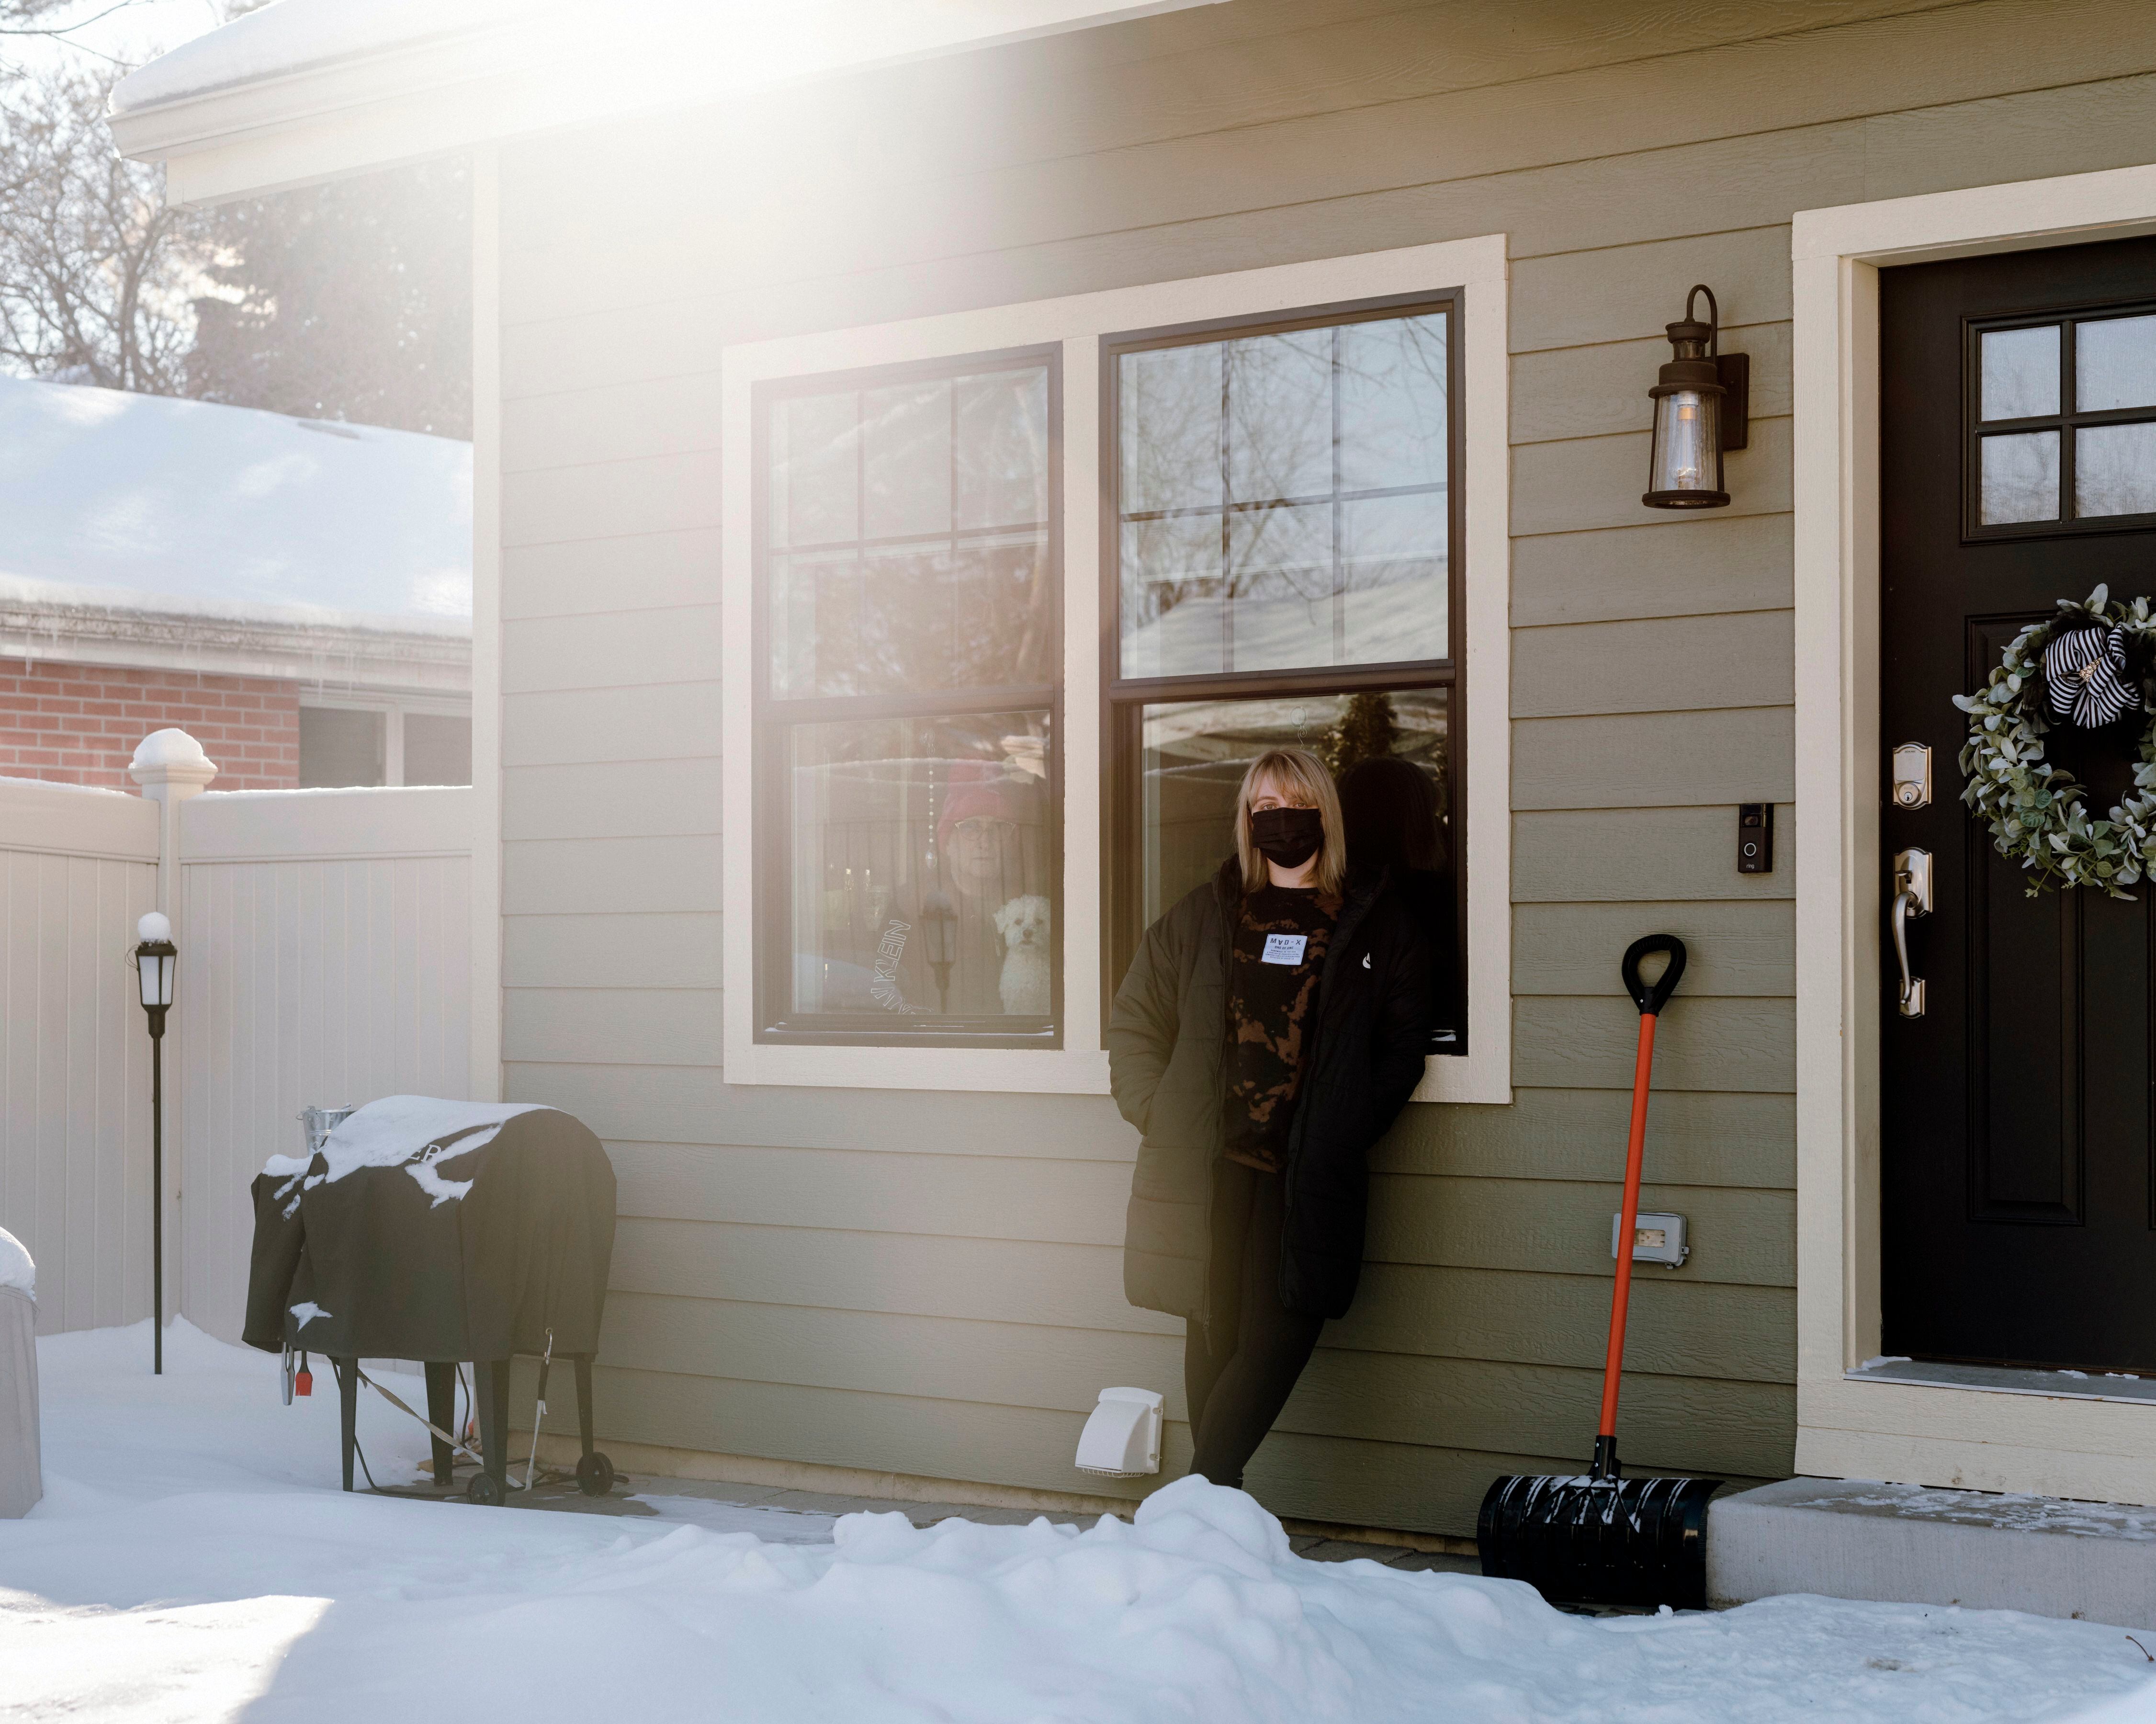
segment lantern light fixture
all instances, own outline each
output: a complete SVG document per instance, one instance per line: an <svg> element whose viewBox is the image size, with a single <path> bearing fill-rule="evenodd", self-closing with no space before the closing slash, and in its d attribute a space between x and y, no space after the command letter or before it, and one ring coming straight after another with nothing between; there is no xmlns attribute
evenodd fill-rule
<svg viewBox="0 0 2156 1724"><path fill-rule="evenodd" d="M1649 485L1640 501L1647 507L1670 510L1724 507L1732 501L1723 484L1723 452L1748 445L1748 354L1720 353L1718 306L1711 287L1697 283L1688 295L1684 317L1666 326L1674 357L1661 367L1657 384L1650 392L1654 408ZM1702 322L1692 314L1701 295L1707 300L1707 318Z"/></svg>
<svg viewBox="0 0 2156 1724"><path fill-rule="evenodd" d="M131 957L137 973L141 1002L146 1014L152 1045L152 1211L153 1373L162 1375L163 1314L162 1227L164 1209L162 1134L162 1047L166 1016L172 1003L177 952L167 917L153 910L143 915L137 923L138 943Z"/></svg>

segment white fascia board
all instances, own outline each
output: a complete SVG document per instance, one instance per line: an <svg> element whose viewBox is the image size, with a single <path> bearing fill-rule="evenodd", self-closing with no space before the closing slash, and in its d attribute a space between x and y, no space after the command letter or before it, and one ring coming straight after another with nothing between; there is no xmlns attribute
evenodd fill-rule
<svg viewBox="0 0 2156 1724"><path fill-rule="evenodd" d="M234 84L110 116L109 121L120 154L167 167L167 202L174 207L215 203L451 153L493 141L937 56L1002 45L1223 2L1219 0L1153 0L1110 8L1092 0L947 0L926 18L879 0L843 0L855 16L829 33L844 46L784 73L725 74L728 61L701 54L679 53L654 62L634 57L644 43L595 57L587 39L531 18Z"/></svg>

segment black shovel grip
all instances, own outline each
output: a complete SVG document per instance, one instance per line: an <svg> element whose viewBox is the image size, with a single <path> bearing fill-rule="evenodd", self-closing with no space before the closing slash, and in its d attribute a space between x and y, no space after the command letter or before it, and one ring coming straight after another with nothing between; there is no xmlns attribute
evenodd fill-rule
<svg viewBox="0 0 2156 1724"><path fill-rule="evenodd" d="M1645 935L1630 944L1622 959L1620 970L1625 989L1642 1016L1658 1016L1676 987L1686 965L1686 949L1682 940L1672 934ZM1661 976L1651 985L1644 981L1639 966L1643 957L1656 952L1666 953L1669 960Z"/></svg>

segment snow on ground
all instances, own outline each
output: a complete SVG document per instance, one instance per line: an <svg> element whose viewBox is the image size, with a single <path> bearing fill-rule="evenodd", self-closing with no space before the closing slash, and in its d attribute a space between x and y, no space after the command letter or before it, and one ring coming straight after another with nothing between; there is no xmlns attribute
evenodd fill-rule
<svg viewBox="0 0 2156 1724"><path fill-rule="evenodd" d="M311 1401L279 1404L275 1358L221 1346L180 1325L170 1335L164 1379L149 1377L147 1326L50 1337L41 1344L48 1498L26 1521L0 1523L0 1720L296 1720L326 1724L417 1715L521 1721L722 1719L731 1724L1205 1724L1444 1719L1525 1724L1726 1724L2156 1719L2150 1665L2118 1628L1998 1613L1788 1598L1718 1614L1587 1619L1556 1613L1520 1584L1294 1557L1277 1523L1245 1495L1186 1480L1155 1495L1130 1524L911 1526L900 1514L845 1516L816 1544L759 1538L753 1510L680 1504L707 1524L342 1496L336 1492L336 1399L325 1369ZM361 1438L377 1476L410 1476L424 1434L370 1395L362 1401Z"/></svg>

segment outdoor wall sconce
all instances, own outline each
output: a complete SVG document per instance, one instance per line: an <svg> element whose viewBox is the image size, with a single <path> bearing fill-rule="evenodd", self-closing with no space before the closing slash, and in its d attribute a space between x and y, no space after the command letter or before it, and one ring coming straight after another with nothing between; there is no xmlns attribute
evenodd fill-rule
<svg viewBox="0 0 2156 1724"><path fill-rule="evenodd" d="M1748 441L1748 354L1721 354L1718 347L1718 307L1712 290L1699 283L1688 293L1685 318L1665 326L1675 354L1662 368L1650 396L1655 404L1649 485L1641 502L1650 508L1691 509L1726 507L1732 500L1723 487L1722 456L1726 450L1745 448ZM1701 322L1693 316L1693 304L1703 294L1707 301L1708 321Z"/></svg>
<svg viewBox="0 0 2156 1724"><path fill-rule="evenodd" d="M138 920L138 944L131 956L137 971L141 1002L146 1012L152 1045L153 1374L162 1374L162 1044L167 1013L172 1004L177 955L168 918L153 910Z"/></svg>

